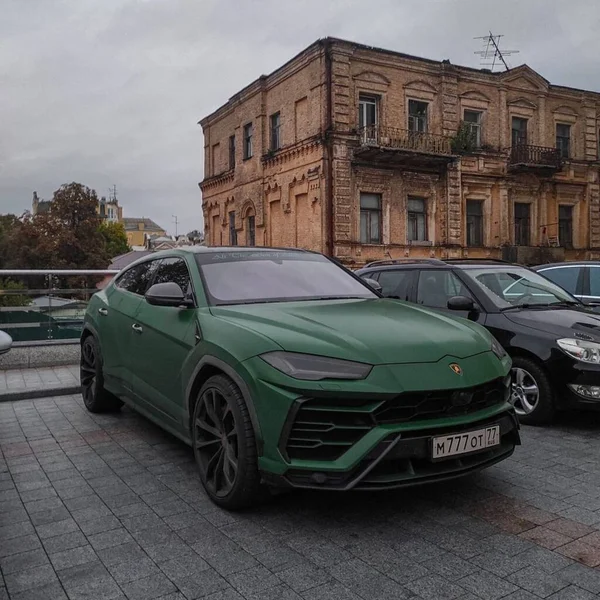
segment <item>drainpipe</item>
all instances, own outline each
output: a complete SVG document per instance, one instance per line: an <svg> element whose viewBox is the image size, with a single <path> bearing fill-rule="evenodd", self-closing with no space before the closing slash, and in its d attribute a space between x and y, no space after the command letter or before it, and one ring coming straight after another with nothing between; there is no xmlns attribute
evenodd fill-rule
<svg viewBox="0 0 600 600"><path fill-rule="evenodd" d="M329 256L333 257L334 251L334 206L333 181L333 143L332 139L333 127L333 101L332 76L331 41L326 38L323 42L325 53L326 97L326 115L327 113L325 136L325 144L327 159L327 211L328 215L327 229L326 252Z"/></svg>

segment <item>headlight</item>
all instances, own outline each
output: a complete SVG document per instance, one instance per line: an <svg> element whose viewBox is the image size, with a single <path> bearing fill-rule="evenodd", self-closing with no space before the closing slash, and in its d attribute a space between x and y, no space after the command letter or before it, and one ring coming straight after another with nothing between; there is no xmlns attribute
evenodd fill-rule
<svg viewBox="0 0 600 600"><path fill-rule="evenodd" d="M372 366L367 364L314 355L276 351L260 355L263 360L276 369L296 379L316 381L326 379L337 379L354 380L363 379L370 373Z"/></svg>
<svg viewBox="0 0 600 600"><path fill-rule="evenodd" d="M496 339L492 337L491 348L491 350L501 361L505 356L506 358L507 354L503 347L501 345Z"/></svg>
<svg viewBox="0 0 600 600"><path fill-rule="evenodd" d="M567 354L585 363L600 363L600 343L575 339L565 338L563 339L558 339L557 342L558 346Z"/></svg>

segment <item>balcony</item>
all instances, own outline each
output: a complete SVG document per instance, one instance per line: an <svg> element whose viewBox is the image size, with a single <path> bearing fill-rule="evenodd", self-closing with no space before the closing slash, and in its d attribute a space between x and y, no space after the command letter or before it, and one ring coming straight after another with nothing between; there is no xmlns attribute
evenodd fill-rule
<svg viewBox="0 0 600 600"><path fill-rule="evenodd" d="M390 127L374 126L369 126L358 130L360 145L354 152L354 158L356 162L366 162L380 166L388 166L410 168L422 170L439 170L457 157L452 154L451 138L446 136L422 132L418 132Z"/></svg>
<svg viewBox="0 0 600 600"><path fill-rule="evenodd" d="M562 158L559 149L555 148L538 146L523 144L512 146L510 153L508 167L509 171L516 172L521 172L528 171L550 176L556 172L560 171L562 167Z"/></svg>

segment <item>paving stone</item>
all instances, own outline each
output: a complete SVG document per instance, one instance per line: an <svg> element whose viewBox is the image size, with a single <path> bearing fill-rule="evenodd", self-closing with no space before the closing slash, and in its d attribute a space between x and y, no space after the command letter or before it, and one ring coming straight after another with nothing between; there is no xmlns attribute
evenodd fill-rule
<svg viewBox="0 0 600 600"><path fill-rule="evenodd" d="M231 587L229 583L215 571L211 567L190 575L173 577L171 578L173 582L186 598L202 598L211 594L229 589Z"/></svg>
<svg viewBox="0 0 600 600"><path fill-rule="evenodd" d="M303 596L308 599L313 600L360 600L360 597L355 594L341 584L336 582L331 582L313 588Z"/></svg>
<svg viewBox="0 0 600 600"><path fill-rule="evenodd" d="M465 589L454 583L452 583L441 577L435 575L429 576L407 583L406 587L417 595L423 598L431 598L453 600L464 594Z"/></svg>
<svg viewBox="0 0 600 600"><path fill-rule="evenodd" d="M37 549L18 554L14 554L1 559L0 560L0 565L2 572L5 576L14 572L24 570L42 565L49 564L49 560L45 552L41 549Z"/></svg>
<svg viewBox="0 0 600 600"><path fill-rule="evenodd" d="M67 600L67 596L59 583L52 583L49 584L33 588L29 590L14 594L11 596L12 600ZM0 594L0 600L2 597Z"/></svg>
<svg viewBox="0 0 600 600"><path fill-rule="evenodd" d="M160 575L160 571L157 565L148 557L139 557L137 558L118 562L108 567L110 573L117 583L123 584L153 576Z"/></svg>
<svg viewBox="0 0 600 600"><path fill-rule="evenodd" d="M545 598L557 592L566 587L566 581L559 577L545 572L534 567L527 567L507 577L507 580L543 598Z"/></svg>
<svg viewBox="0 0 600 600"><path fill-rule="evenodd" d="M514 557L517 560L521 558L523 563L528 563L532 566L542 570L548 573L554 573L569 566L573 561L555 552L550 551L543 548L540 548L527 551L521 555Z"/></svg>
<svg viewBox="0 0 600 600"><path fill-rule="evenodd" d="M88 540L89 542L95 550L101 550L109 548L133 541L133 539L127 530L120 528L88 536Z"/></svg>
<svg viewBox="0 0 600 600"><path fill-rule="evenodd" d="M259 565L238 573L232 574L227 579L233 587L243 595L250 592L255 593L275 586L280 583L280 579L262 566Z"/></svg>
<svg viewBox="0 0 600 600"><path fill-rule="evenodd" d="M288 568L278 573L278 577L296 592L301 593L312 588L330 581L332 576L326 571L308 563L305 563Z"/></svg>
<svg viewBox="0 0 600 600"><path fill-rule="evenodd" d="M50 560L53 566L56 570L60 570L87 563L97 561L98 558L91 546L86 545L55 553L50 555Z"/></svg>
<svg viewBox="0 0 600 600"><path fill-rule="evenodd" d="M569 543L574 539L570 537L543 526L539 526L519 534L520 538L528 540L547 549L552 550Z"/></svg>
<svg viewBox="0 0 600 600"><path fill-rule="evenodd" d="M600 595L600 570L594 569L581 564L573 564L558 572L557 575L561 578L594 594Z"/></svg>
<svg viewBox="0 0 600 600"><path fill-rule="evenodd" d="M550 596L549 595L550 600L592 600L596 598L596 595L583 589L573 585L569 585L569 586Z"/></svg>
<svg viewBox="0 0 600 600"><path fill-rule="evenodd" d="M36 529L38 535L43 540L57 536L79 531L77 524L72 518L68 518L61 521L57 521L37 526Z"/></svg>
<svg viewBox="0 0 600 600"><path fill-rule="evenodd" d="M600 565L600 548L599 548L586 544L580 540L575 541L559 548L556 551L565 556L591 567L595 567Z"/></svg>
<svg viewBox="0 0 600 600"><path fill-rule="evenodd" d="M527 566L529 563L526 559L529 555L530 551L526 551L523 555L509 556L497 550L493 550L472 558L470 562L475 565L500 577L505 577Z"/></svg>
<svg viewBox="0 0 600 600"><path fill-rule="evenodd" d="M545 524L546 527L557 532L575 539L580 538L594 531L595 530L591 527L566 518L560 518Z"/></svg>
<svg viewBox="0 0 600 600"><path fill-rule="evenodd" d="M21 571L17 571L11 574L5 576L6 587L11 595L45 585L57 582L56 574L50 565L43 565L34 567Z"/></svg>
<svg viewBox="0 0 600 600"><path fill-rule="evenodd" d="M67 550L86 545L88 542L86 538L80 530L74 532L53 537L44 540L43 543L45 550L50 554Z"/></svg>
<svg viewBox="0 0 600 600"><path fill-rule="evenodd" d="M458 585L470 592L487 600L495 600L519 590L515 585L488 572L481 571L470 575L458 581Z"/></svg>
<svg viewBox="0 0 600 600"><path fill-rule="evenodd" d="M37 535L30 534L4 541L0 546L0 558L2 558L36 549L41 547L40 541Z"/></svg>

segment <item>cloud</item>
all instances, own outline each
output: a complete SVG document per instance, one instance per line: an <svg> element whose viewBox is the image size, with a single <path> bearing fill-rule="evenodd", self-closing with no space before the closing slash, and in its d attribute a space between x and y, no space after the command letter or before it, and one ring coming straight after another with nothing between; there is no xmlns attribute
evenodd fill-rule
<svg viewBox="0 0 600 600"><path fill-rule="evenodd" d="M126 216L149 216L173 232L172 214L179 216L180 231L202 226L201 198L197 183L203 178L203 138L197 122L261 74L272 71L316 39L329 35L436 59L449 58L453 63L478 66L476 35L485 35L490 28L505 35L505 45L521 51L509 59L514 66L526 62L554 83L600 91L600 73L596 62L600 51L600 7L596 0L493 0L302 0L39 0L0 0L2 15L0 22L0 211L22 212L30 206L33 189L46 198L64 182L79 181L104 194L116 183Z"/></svg>

